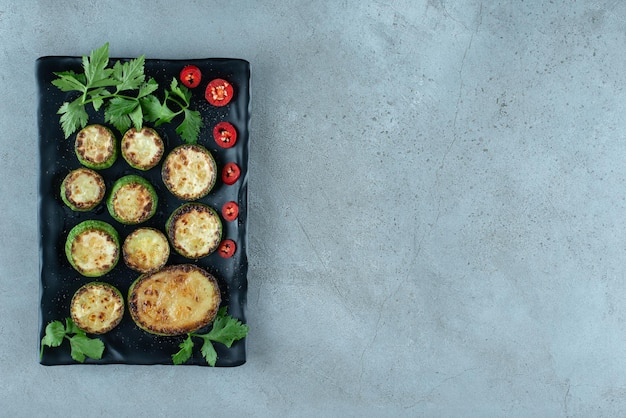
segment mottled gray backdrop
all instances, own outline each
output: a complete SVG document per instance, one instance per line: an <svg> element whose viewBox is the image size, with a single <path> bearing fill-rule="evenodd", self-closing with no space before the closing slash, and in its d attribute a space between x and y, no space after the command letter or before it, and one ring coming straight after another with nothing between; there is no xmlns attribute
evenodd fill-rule
<svg viewBox="0 0 626 418"><path fill-rule="evenodd" d="M0 416L300 416L617 417L626 415L626 195L626 70L626 3L614 0L496 1L393 0L377 1L34 1L0 0L0 236ZM82 55L108 41L113 56L160 58L234 57L250 60L252 71L252 106L249 191L249 273L247 364L238 368L103 366L44 367L38 364L38 153L34 64L41 55Z"/></svg>

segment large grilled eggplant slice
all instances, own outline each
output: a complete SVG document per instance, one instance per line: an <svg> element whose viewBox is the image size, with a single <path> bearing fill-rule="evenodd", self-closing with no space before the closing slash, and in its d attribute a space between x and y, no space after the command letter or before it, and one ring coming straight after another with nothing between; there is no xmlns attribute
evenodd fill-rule
<svg viewBox="0 0 626 418"><path fill-rule="evenodd" d="M132 318L138 327L150 333L167 336L182 335L196 331L211 323L217 314L221 301L221 296L217 281L214 276L198 266L192 264L171 265L155 272L142 275L131 284L128 295L128 307Z"/></svg>

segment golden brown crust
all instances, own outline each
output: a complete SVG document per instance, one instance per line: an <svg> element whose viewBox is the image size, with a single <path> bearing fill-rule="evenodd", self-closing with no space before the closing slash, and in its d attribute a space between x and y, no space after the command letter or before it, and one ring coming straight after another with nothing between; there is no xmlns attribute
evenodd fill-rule
<svg viewBox="0 0 626 418"><path fill-rule="evenodd" d="M121 150L123 158L133 167L143 170L147 170L157 165L160 161L164 152L164 144L160 135L153 129L144 126L140 131L133 127L128 130L124 135L121 141Z"/></svg>
<svg viewBox="0 0 626 418"><path fill-rule="evenodd" d="M213 209L206 205L198 203L188 203L183 205L173 212L167 223L167 233L173 248L180 254L191 259L196 259L207 256L215 251L219 245L222 235L222 224L219 216Z"/></svg>
<svg viewBox="0 0 626 418"><path fill-rule="evenodd" d="M72 209L80 211L90 210L99 204L104 197L106 188L104 180L102 176L93 170L83 167L81 167L69 173L65 178L62 185L62 189L64 200Z"/></svg>
<svg viewBox="0 0 626 418"><path fill-rule="evenodd" d="M70 309L72 320L77 327L88 333L97 334L103 334L111 330L119 324L123 316L124 310L124 302L121 293L114 287L106 283L96 282L92 282L81 287L74 295L70 305Z"/></svg>
<svg viewBox="0 0 626 418"><path fill-rule="evenodd" d="M142 273L146 273L160 269L165 265L169 257L170 251L168 240L162 232L153 228L138 228L126 237L122 249L124 261L129 268Z"/></svg>
<svg viewBox="0 0 626 418"><path fill-rule="evenodd" d="M174 149L166 158L162 167L162 178L164 183L170 192L182 200L194 200L206 196L214 186L217 176L217 170L215 161L209 151L198 145L183 145Z"/></svg>
<svg viewBox="0 0 626 418"><path fill-rule="evenodd" d="M216 278L197 265L187 264L166 267L158 271L140 276L130 287L128 299L129 312L132 318L138 326L148 332L160 335L183 335L197 330L209 324L214 320L221 302L221 296Z"/></svg>

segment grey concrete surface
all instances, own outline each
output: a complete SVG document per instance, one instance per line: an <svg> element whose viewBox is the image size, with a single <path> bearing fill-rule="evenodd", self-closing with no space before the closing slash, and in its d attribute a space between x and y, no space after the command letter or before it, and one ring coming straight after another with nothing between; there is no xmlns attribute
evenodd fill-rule
<svg viewBox="0 0 626 418"><path fill-rule="evenodd" d="M0 137L1 217L0 289L0 416L275 416L626 417L626 215L626 110L625 73L626 3L612 0L498 1L391 0L379 1L22 1L0 0ZM249 206L250 270L248 364L238 368L103 366L42 367L38 363L38 319L37 140L34 62L41 55L81 55L109 40L112 55L155 58L236 57L251 61L253 78Z"/></svg>

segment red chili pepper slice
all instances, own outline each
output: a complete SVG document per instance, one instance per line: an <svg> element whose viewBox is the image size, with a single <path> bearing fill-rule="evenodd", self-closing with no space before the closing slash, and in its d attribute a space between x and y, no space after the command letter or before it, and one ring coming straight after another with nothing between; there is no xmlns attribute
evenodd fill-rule
<svg viewBox="0 0 626 418"><path fill-rule="evenodd" d="M237 203L233 201L229 201L224 204L222 208L222 214L225 220L230 221L228 222L233 221L237 219L239 211L239 208Z"/></svg>
<svg viewBox="0 0 626 418"><path fill-rule="evenodd" d="M193 65L189 65L184 67L181 71L180 76L181 81L185 86L189 88L193 88L197 87L200 83L201 79L201 71L197 66Z"/></svg>
<svg viewBox="0 0 626 418"><path fill-rule="evenodd" d="M218 248L218 252L221 257L225 258L229 258L233 256L236 251L236 245L234 241L229 239L224 239L220 244Z"/></svg>
<svg viewBox="0 0 626 418"><path fill-rule="evenodd" d="M234 146L236 142L237 138L237 133L235 127L231 123L227 122L220 122L213 128L213 135L216 142L220 147L225 148L230 148Z"/></svg>
<svg viewBox="0 0 626 418"><path fill-rule="evenodd" d="M221 177L223 182L228 185L232 185L239 179L241 172L240 168L233 162L228 162L224 167L222 171L222 175Z"/></svg>
<svg viewBox="0 0 626 418"><path fill-rule="evenodd" d="M227 105L231 100L233 96L233 86L227 81L219 78L213 80L209 82L205 91L205 97L207 101L214 106L218 106L219 107Z"/></svg>

